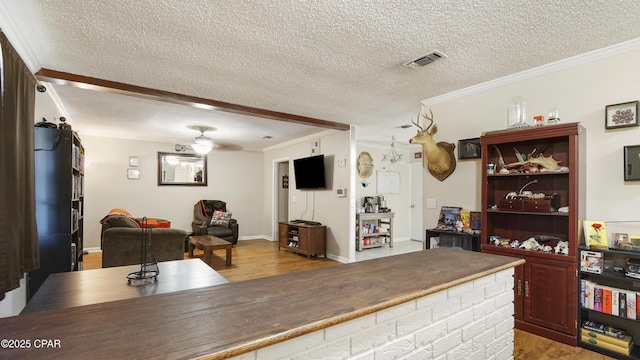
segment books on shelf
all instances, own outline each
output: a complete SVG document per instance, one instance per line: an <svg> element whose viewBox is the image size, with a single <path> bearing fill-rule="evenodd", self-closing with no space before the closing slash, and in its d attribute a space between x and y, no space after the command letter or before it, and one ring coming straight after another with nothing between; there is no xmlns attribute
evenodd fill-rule
<svg viewBox="0 0 640 360"><path fill-rule="evenodd" d="M595 221L583 220L583 228L585 236L585 244L587 248L594 249L608 249L607 235L604 221Z"/></svg>
<svg viewBox="0 0 640 360"><path fill-rule="evenodd" d="M465 231L470 229L470 210L464 209L463 208L460 212L460 219L462 222L462 230Z"/></svg>
<svg viewBox="0 0 640 360"><path fill-rule="evenodd" d="M471 211L470 214L470 228L473 230L480 230L481 226L481 212L475 211Z"/></svg>
<svg viewBox="0 0 640 360"><path fill-rule="evenodd" d="M582 335L581 338L581 342L604 349L611 351L629 356L633 347L633 342L630 342L628 346L622 346L607 342L602 339L602 337L598 338L595 338Z"/></svg>
<svg viewBox="0 0 640 360"><path fill-rule="evenodd" d="M580 342L619 353L629 355L633 347L633 340L631 336L627 334L625 330L592 321L583 321L580 331Z"/></svg>
<svg viewBox="0 0 640 360"><path fill-rule="evenodd" d="M446 206L442 206L440 214L437 225L438 228L450 230L454 230L455 224L459 216L462 209L461 207Z"/></svg>
<svg viewBox="0 0 640 360"><path fill-rule="evenodd" d="M595 339L595 340L612 344L621 347L628 349L633 346L633 341L631 335L626 335L621 338L607 335L596 332L585 328L581 328L581 335L583 340Z"/></svg>
<svg viewBox="0 0 640 360"><path fill-rule="evenodd" d="M586 279L582 279L580 286L580 305L584 308L616 316L635 320L640 318L640 306L636 306L640 300L640 293L632 290L623 289L602 285Z"/></svg>
<svg viewBox="0 0 640 360"><path fill-rule="evenodd" d="M582 323L582 328L591 331L601 334L617 338L622 339L626 336L626 330L609 326L596 322L587 320Z"/></svg>

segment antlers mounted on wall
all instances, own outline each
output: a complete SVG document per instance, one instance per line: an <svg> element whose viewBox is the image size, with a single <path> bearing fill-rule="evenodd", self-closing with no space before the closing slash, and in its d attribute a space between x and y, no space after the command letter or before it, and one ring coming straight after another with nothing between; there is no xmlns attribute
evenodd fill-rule
<svg viewBox="0 0 640 360"><path fill-rule="evenodd" d="M423 115L424 119L431 123L425 129L419 124L420 120L420 115L418 115L417 120L411 122L418 128L417 135L410 139L410 144L421 144L424 154L423 161L423 165L437 180L442 181L452 174L456 166L456 160L454 152L455 144L444 142L437 142L432 138L437 132L437 126L433 120L433 112L429 110L431 116Z"/></svg>

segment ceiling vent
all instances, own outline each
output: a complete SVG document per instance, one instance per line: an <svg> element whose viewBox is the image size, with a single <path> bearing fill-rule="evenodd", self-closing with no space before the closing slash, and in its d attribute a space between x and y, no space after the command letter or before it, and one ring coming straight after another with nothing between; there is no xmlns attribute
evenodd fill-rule
<svg viewBox="0 0 640 360"><path fill-rule="evenodd" d="M403 64L405 66L412 68L420 68L425 66L439 59L447 57L446 55L441 52L435 50L428 53L418 58Z"/></svg>

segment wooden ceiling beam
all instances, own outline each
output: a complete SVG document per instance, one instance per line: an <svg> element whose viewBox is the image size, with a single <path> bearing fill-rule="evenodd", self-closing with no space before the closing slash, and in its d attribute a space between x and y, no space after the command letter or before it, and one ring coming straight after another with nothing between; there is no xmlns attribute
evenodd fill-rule
<svg viewBox="0 0 640 360"><path fill-rule="evenodd" d="M147 99L191 106L199 108L210 109L275 120L339 130L349 130L349 124L285 113L209 99L139 86L64 72L43 68L34 73L37 79L55 84L72 86L80 88L139 97Z"/></svg>

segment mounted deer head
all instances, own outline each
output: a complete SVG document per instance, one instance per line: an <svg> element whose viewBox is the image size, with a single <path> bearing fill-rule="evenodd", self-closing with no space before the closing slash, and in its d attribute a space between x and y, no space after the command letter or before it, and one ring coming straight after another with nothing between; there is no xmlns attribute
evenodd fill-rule
<svg viewBox="0 0 640 360"><path fill-rule="evenodd" d="M412 121L413 124L419 128L417 135L408 141L412 144L421 144L424 153L423 164L434 177L440 181L446 179L455 169L456 165L456 161L454 153L455 144L444 142L435 143L433 137L437 132L437 126L433 122L433 114L430 109L430 117L425 114L423 115L425 119L430 121L429 126L425 129L419 124L420 116L419 114L416 122Z"/></svg>

